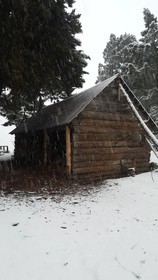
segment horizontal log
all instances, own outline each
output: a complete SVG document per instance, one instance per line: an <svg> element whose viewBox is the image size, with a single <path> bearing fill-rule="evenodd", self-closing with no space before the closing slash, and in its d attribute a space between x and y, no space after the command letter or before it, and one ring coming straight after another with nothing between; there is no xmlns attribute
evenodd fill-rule
<svg viewBox="0 0 158 280"><path fill-rule="evenodd" d="M119 162L118 165L115 161L115 164L111 165L107 165L95 166L85 166L77 167L79 166L73 167L73 174L79 174L94 173L103 172L107 174L112 173L110 172L117 173L121 172L120 173L124 174L125 170L124 172L123 166L121 166ZM147 164L143 164L137 167L136 168L137 171L144 170L149 170L149 165ZM124 164L124 168L129 169L127 168L132 168L133 166L132 162L127 162L125 166Z"/></svg>
<svg viewBox="0 0 158 280"><path fill-rule="evenodd" d="M128 175L124 173L120 170L118 171L114 170L111 170L113 171L107 171L95 173L78 174L73 174L73 178L75 179L82 180L95 180L99 179L100 180L105 179L118 178L127 176ZM136 169L135 173L138 174L146 172L150 171L149 170L148 166L140 168L136 168Z"/></svg>
<svg viewBox="0 0 158 280"><path fill-rule="evenodd" d="M102 134L100 133L104 134L107 133L105 134L113 133L113 134L117 133L122 134L131 133L133 130L133 128L127 126L125 127L114 127L116 126L110 127L111 126L107 127L105 125L103 126L97 125L99 126L87 126L89 125L85 126L75 125L74 128L74 132L75 134L80 133L94 133L99 134L97 133ZM141 127L138 127L139 131L143 133L144 133ZM116 129L118 129L120 130L116 132ZM135 131L134 131L135 133L137 132ZM136 131L136 126L135 129Z"/></svg>
<svg viewBox="0 0 158 280"><path fill-rule="evenodd" d="M133 130L128 131L120 133L120 130L108 130L107 132L103 134L104 133L96 133L98 134L90 133L86 133L88 134L82 133L74 133L73 136L74 142L80 142L84 141L89 142L96 140L94 141L114 141L114 139L117 139L117 141L138 141L137 139L141 140L140 139L140 131L135 131L135 133L133 133Z"/></svg>
<svg viewBox="0 0 158 280"><path fill-rule="evenodd" d="M139 153L127 153L127 152L119 154L120 153L116 154L90 154L92 153L86 154L74 154L72 159L74 163L75 162L93 161L116 160L127 159L137 159L147 160L148 162L149 158L148 153L144 153L144 151L143 151Z"/></svg>
<svg viewBox="0 0 158 280"><path fill-rule="evenodd" d="M148 148L147 147L131 148L127 147L123 147L115 148L112 147L108 148L79 148L73 149L73 154L76 155L93 154L93 155L98 154L102 154L100 155L107 154L121 154L135 153L139 153L137 154L145 152L144 153L148 152Z"/></svg>
<svg viewBox="0 0 158 280"><path fill-rule="evenodd" d="M102 100L102 102L118 102L118 89L116 88L114 88L114 91L105 91L99 94L96 98L98 100ZM125 97L121 94L120 97L121 103L127 104L127 101Z"/></svg>
<svg viewBox="0 0 158 280"><path fill-rule="evenodd" d="M117 178L124 177L119 173L114 173L116 172L105 174L107 173L101 172L97 174L92 173L91 175L91 173L87 174L81 174L81 175L79 174L73 175L73 178L77 180L83 182L81 181L86 182L84 181L88 182L91 181L89 182L93 182L103 180L115 178Z"/></svg>
<svg viewBox="0 0 158 280"><path fill-rule="evenodd" d="M120 171L120 167L121 169L120 165L117 165L113 166L109 166L111 167L103 166L98 166L92 167L94 166L88 167L83 167L77 168L73 168L73 173L74 175L79 174L94 173L103 172L107 174L110 172L114 172L115 174L115 172L119 173Z"/></svg>
<svg viewBox="0 0 158 280"><path fill-rule="evenodd" d="M75 125L82 126L92 126L96 127L95 126L114 128L121 128L125 129L126 127L131 128L137 129L141 126L140 125L137 121L114 121L100 120L82 119L76 119L74 122Z"/></svg>
<svg viewBox="0 0 158 280"><path fill-rule="evenodd" d="M86 108L91 105L93 106L97 106L102 105L106 107L115 107L124 109L125 108L129 108L131 111L129 104L127 102L123 103L119 103L116 99L116 101L113 101L109 100L109 102L103 102L102 99L96 98L92 100Z"/></svg>
<svg viewBox="0 0 158 280"><path fill-rule="evenodd" d="M76 168L94 167L99 166L104 166L105 168L108 167L106 168L111 168L111 166L120 165L120 160L113 160L111 161L94 161L74 162L73 165L74 170Z"/></svg>
<svg viewBox="0 0 158 280"><path fill-rule="evenodd" d="M75 179L82 180L100 180L107 179L118 178L127 176L128 175L124 173L120 170L118 171L115 170L111 171L105 171L94 173L88 173L82 174L81 172L81 174L79 173L73 174L73 178ZM136 174L138 174L142 173L147 172L149 171L148 167L145 167L141 168L135 170Z"/></svg>
<svg viewBox="0 0 158 280"><path fill-rule="evenodd" d="M126 114L126 115L118 113L114 114L110 113L100 112L84 110L84 111L81 112L78 116L79 119L88 119L103 120L107 120L112 121L110 120L117 121L125 121L123 120L130 121L137 121L136 117L132 114Z"/></svg>
<svg viewBox="0 0 158 280"><path fill-rule="evenodd" d="M114 93L107 91L109 92L103 92L96 97L95 100L100 100L106 104L106 103L113 102L117 103L118 99L117 96L117 92L113 94ZM127 103L126 99L125 101L125 105Z"/></svg>
<svg viewBox="0 0 158 280"><path fill-rule="evenodd" d="M135 160L136 168L138 166L142 166L150 164L149 163L149 158L142 159L138 158ZM134 163L133 160L132 163ZM125 163L126 165L126 160Z"/></svg>
<svg viewBox="0 0 158 280"><path fill-rule="evenodd" d="M110 170L115 166L123 166L127 168L135 167L134 165L136 164L136 168L142 167L141 168L148 166L149 166L149 162L146 158L146 160L138 159L135 161L133 159L119 160L114 159L114 160L97 161L93 161L75 162L73 164L73 169L79 168L83 168L92 167L102 166L106 168L106 170Z"/></svg>
<svg viewBox="0 0 158 280"><path fill-rule="evenodd" d="M137 142L133 140L134 141L128 140L129 141L124 140L126 141L121 141L115 140L117 141L85 141L77 142L75 141L74 143L74 147L77 148L99 148L97 147L102 148L100 147L104 148L117 147L139 147L141 146L140 142Z"/></svg>
<svg viewBox="0 0 158 280"><path fill-rule="evenodd" d="M105 103L100 100L93 100L86 108L86 110L91 110L103 112L114 113L118 112L127 114L131 112L131 110L128 104L124 104L111 102Z"/></svg>

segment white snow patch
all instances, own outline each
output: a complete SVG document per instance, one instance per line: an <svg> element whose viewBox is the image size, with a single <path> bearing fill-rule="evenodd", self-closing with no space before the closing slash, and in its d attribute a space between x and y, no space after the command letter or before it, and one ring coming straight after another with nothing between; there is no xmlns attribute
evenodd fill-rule
<svg viewBox="0 0 158 280"><path fill-rule="evenodd" d="M158 157L153 153L155 152L151 151L150 158L150 162L153 162L158 164Z"/></svg>
<svg viewBox="0 0 158 280"><path fill-rule="evenodd" d="M9 161L13 159L14 154L10 152L6 153L0 153L0 161Z"/></svg>
<svg viewBox="0 0 158 280"><path fill-rule="evenodd" d="M54 279L57 280L79 280L83 279L90 280L106 280L114 280L118 279L125 280L143 279L141 280L158 279L158 244L157 240L158 236L158 172L154 171L133 177L105 181L102 185L100 190L86 196L77 194L60 198L56 196L42 198L32 194L29 196L11 195L5 196L1 192L0 204L0 279L7 280L41 280L45 279L50 280Z"/></svg>

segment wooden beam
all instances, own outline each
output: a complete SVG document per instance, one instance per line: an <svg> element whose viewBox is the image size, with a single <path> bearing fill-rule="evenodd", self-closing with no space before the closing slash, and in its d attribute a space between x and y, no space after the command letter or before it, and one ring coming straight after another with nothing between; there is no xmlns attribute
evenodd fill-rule
<svg viewBox="0 0 158 280"><path fill-rule="evenodd" d="M69 177L71 174L71 142L70 133L70 129L67 125L66 128L66 165Z"/></svg>

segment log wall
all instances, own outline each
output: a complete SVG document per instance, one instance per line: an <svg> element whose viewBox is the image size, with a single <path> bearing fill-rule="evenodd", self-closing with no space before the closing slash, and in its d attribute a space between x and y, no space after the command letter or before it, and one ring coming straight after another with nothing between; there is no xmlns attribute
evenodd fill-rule
<svg viewBox="0 0 158 280"><path fill-rule="evenodd" d="M145 138L144 132L129 106L126 100L121 94L116 87L108 87L93 100L78 116L72 123L73 128L72 151L72 169L73 177L82 179L87 178L93 179L96 178L107 178L118 177L128 175L128 169L136 166L136 173L147 171L149 167L150 148Z"/></svg>

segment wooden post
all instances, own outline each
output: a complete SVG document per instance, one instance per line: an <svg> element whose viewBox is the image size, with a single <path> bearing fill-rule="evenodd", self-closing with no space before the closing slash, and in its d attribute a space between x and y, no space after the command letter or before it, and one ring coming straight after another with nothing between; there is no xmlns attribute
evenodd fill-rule
<svg viewBox="0 0 158 280"><path fill-rule="evenodd" d="M66 165L68 172L69 177L71 174L71 144L70 133L70 129L67 125L66 128Z"/></svg>
<svg viewBox="0 0 158 280"><path fill-rule="evenodd" d="M43 158L44 164L45 167L47 163L47 133L45 129L44 132L44 142L43 144L44 156Z"/></svg>

